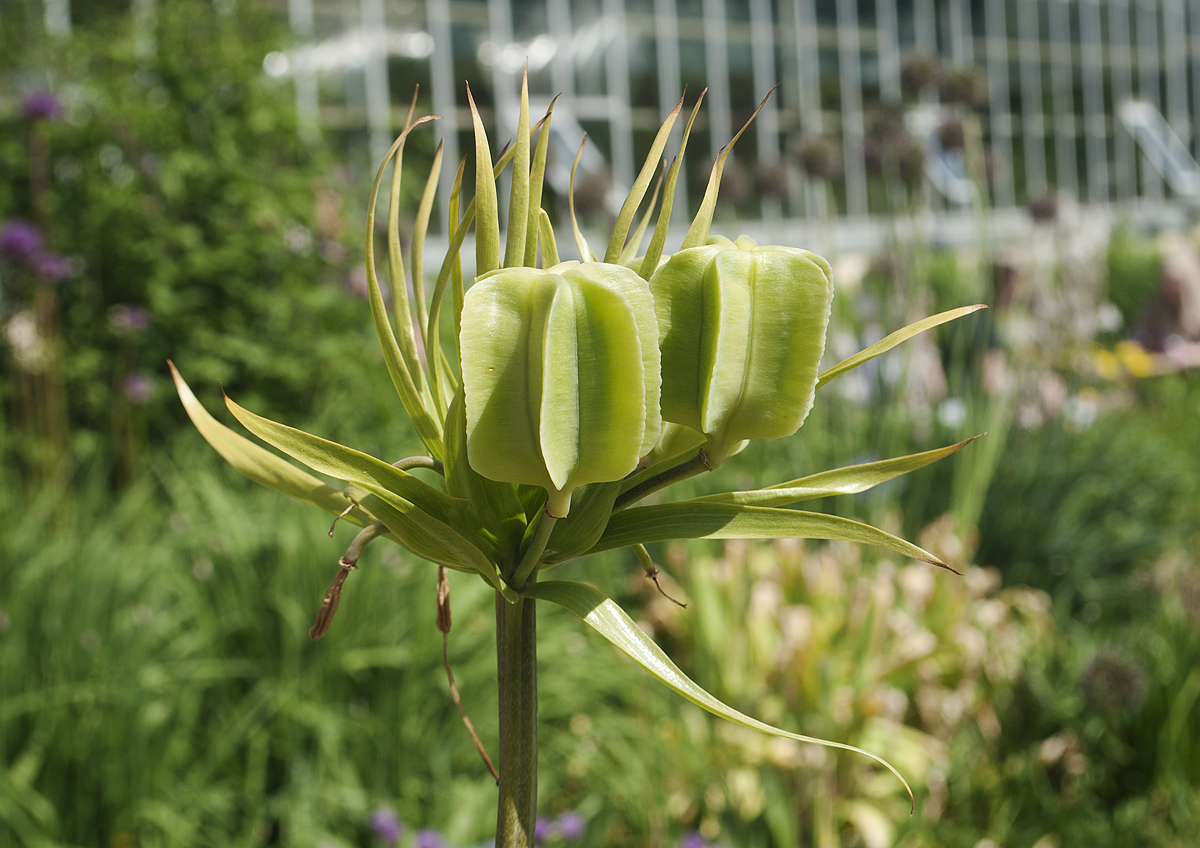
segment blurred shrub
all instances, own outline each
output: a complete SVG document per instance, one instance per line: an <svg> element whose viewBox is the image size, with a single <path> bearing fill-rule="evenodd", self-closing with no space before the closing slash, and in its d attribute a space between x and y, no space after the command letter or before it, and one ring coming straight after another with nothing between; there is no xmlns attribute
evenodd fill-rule
<svg viewBox="0 0 1200 848"><path fill-rule="evenodd" d="M687 610L656 594L643 611L642 623L695 680L743 712L790 729L863 747L888 759L915 785L920 809L937 811L947 802L946 745L960 724L979 726L992 735L999 725L990 698L1017 678L1031 647L1048 632L1047 601L1041 594L1020 588L993 595L998 575L970 567L964 579L918 564L899 564L848 544L806 546L786 539L773 545L726 543L722 557L688 556L675 547L668 570L679 577L679 586L660 576L668 592L686 598ZM595 820L605 825L603 845L666 844L665 834L695 830L709 843L729 845L892 845L910 804L899 781L864 756L774 738L716 720L683 703L664 714L648 705L640 710L653 725L640 752L626 765L575 755L568 762L586 788L607 798L630 792L642 798L642 813L604 809ZM945 519L927 530L922 542L961 566L965 550ZM594 738L603 747L610 745L606 720ZM629 827L636 823L648 829L644 835ZM635 781L626 768L640 769Z"/></svg>
<svg viewBox="0 0 1200 848"><path fill-rule="evenodd" d="M25 114L0 106L0 218L32 219L56 252L69 259L69 270L56 285L57 325L61 335L61 377L77 456L104 455L115 444L119 452L139 432L163 433L182 418L168 387L163 360L172 356L195 386L239 387L253 374L253 390L240 395L277 414L304 412L322 386L343 378L372 344L361 334L366 311L347 294L347 240L329 148L300 141L291 86L271 83L262 72L262 58L286 37L280 16L255 3L213 4L204 0L159 4L152 29L136 33L131 14L98 15L63 41L30 40L18 14L3 16L4 42L22 47L4 53L3 72L17 88L34 78L46 79L62 108L62 118L31 124ZM0 324L29 309L33 282L11 265L3 272ZM23 403L14 382L20 365L8 345L0 346L0 391L7 406Z"/></svg>
<svg viewBox="0 0 1200 848"><path fill-rule="evenodd" d="M1100 415L1086 428L1061 417L1038 428L1013 430L1003 463L997 468L979 524L978 561L1000 565L1007 584L1025 583L1048 591L1068 616L1086 607L1088 615L1120 619L1134 612L1145 596L1136 580L1139 571L1169 547L1200 529L1200 482L1195 473L1195 411L1200 405L1200 386L1184 375L1140 382L1140 404Z"/></svg>
<svg viewBox="0 0 1200 848"><path fill-rule="evenodd" d="M1126 328L1132 328L1159 290L1161 283L1162 259L1152 240L1137 236L1129 226L1122 226L1113 231L1107 253L1107 297L1120 311Z"/></svg>

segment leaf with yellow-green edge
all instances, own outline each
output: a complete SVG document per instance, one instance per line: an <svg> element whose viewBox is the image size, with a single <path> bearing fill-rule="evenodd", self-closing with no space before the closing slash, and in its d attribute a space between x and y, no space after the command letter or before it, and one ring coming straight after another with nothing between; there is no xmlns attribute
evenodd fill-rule
<svg viewBox="0 0 1200 848"><path fill-rule="evenodd" d="M568 190L568 206L575 242L583 262L596 261L596 256L588 244L578 224L575 209L575 179L578 166L587 141L587 135L585 132L582 140L571 167Z"/></svg>
<svg viewBox="0 0 1200 848"><path fill-rule="evenodd" d="M623 251L628 233L637 210L643 199L651 181L661 168L660 161L672 128L679 115L683 105L682 97L662 124L654 140L641 170L628 194L616 219L604 259L608 263L616 263Z"/></svg>
<svg viewBox="0 0 1200 848"><path fill-rule="evenodd" d="M554 233L548 214L545 209L539 210L540 240L542 255L542 268L548 268L558 264L560 260Z"/></svg>
<svg viewBox="0 0 1200 848"><path fill-rule="evenodd" d="M806 743L844 750L868 757L887 769L901 781L911 798L912 791L904 777L890 764L875 754L847 744L790 732L754 719L725 704L685 675L650 637L645 634L622 608L605 595L589 585L567 581L545 581L530 585L525 591L526 596L555 603L573 612L602 636L669 688L706 711L739 725L772 735Z"/></svg>
<svg viewBox="0 0 1200 848"><path fill-rule="evenodd" d="M506 243L503 267L511 267L524 264L530 200L530 153L531 145L529 120L528 73L527 67L522 79L517 135L514 146L514 154L512 164L510 197ZM483 270L476 272L482 274Z"/></svg>
<svg viewBox="0 0 1200 848"><path fill-rule="evenodd" d="M541 218L546 214L541 207L541 202L549 144L549 126L557 95L550 103L545 116L540 123L542 127L534 155L530 180L528 217L525 253L523 264L532 268L536 265L538 236L541 231ZM557 260L553 263L543 263L543 267L548 267L552 264L557 264Z"/></svg>
<svg viewBox="0 0 1200 848"><path fill-rule="evenodd" d="M427 386L422 390L411 372L406 358L393 330L382 296L374 264L374 236L375 210L379 190L386 168L402 147L407 135L418 126L435 118L428 116L416 121L402 133L389 150L377 173L368 204L366 235L366 264L369 305L388 371L398 395L420 438L434 458L441 459L443 452L440 415L432 415L430 409L432 402ZM396 329L403 335L412 338L412 324L410 320Z"/></svg>
<svg viewBox="0 0 1200 848"><path fill-rule="evenodd" d="M211 416L197 399L172 362L168 362L177 391L189 417L202 436L234 469L255 482L336 515L341 514L348 507L354 508L345 515L346 520L360 526L371 524L375 519L356 506L337 489L299 469L280 457L231 430Z"/></svg>
<svg viewBox="0 0 1200 848"><path fill-rule="evenodd" d="M465 289L463 277L461 257L458 248L455 248L449 270L449 274L454 322L454 345L456 361L461 361L460 339L461 333L461 315ZM465 157L461 160L452 189L448 210L449 214L449 232L456 232L461 222L459 215L459 207L461 200L461 188L466 162ZM432 323L427 319L427 326L426 340L433 331ZM441 294L436 299L440 302ZM436 346L441 349L440 343Z"/></svg>
<svg viewBox="0 0 1200 848"><path fill-rule="evenodd" d="M800 538L848 541L880 547L908 557L953 570L935 556L917 546L869 525L832 515L788 509L703 502L688 500L674 503L627 508L614 514L603 535L590 552L596 552L640 544L678 539L759 539Z"/></svg>
<svg viewBox="0 0 1200 848"><path fill-rule="evenodd" d="M721 150L713 166L703 199L689 230L681 246L681 250L704 244L708 238L724 168L734 145L749 126L778 86L778 83L768 93L743 126Z"/></svg>
<svg viewBox="0 0 1200 848"><path fill-rule="evenodd" d="M418 391L425 397L427 409L429 398L420 362L417 355L417 347L412 327L413 319L408 296L408 285L405 275L399 230L400 193L404 144L402 140L393 154L393 171L390 189L387 240L389 277L392 295L394 320L399 337L398 341L408 370ZM413 118L417 101L417 86L411 100L400 139L405 139L414 127Z"/></svg>
<svg viewBox="0 0 1200 848"><path fill-rule="evenodd" d="M427 309L425 297L424 268L424 244L431 215L442 163L444 142L439 141L416 215L411 250L411 265L417 330L422 334L422 342L427 319Z"/></svg>
<svg viewBox="0 0 1200 848"><path fill-rule="evenodd" d="M758 490L729 492L695 498L689 503L713 503L767 507L780 507L806 500L832 496L857 494L896 477L921 468L956 452L981 436L976 436L950 446L905 456L829 470Z"/></svg>
<svg viewBox="0 0 1200 848"><path fill-rule="evenodd" d="M875 344L833 366L820 374L816 385L818 389L842 374L865 363L924 331L980 310L988 308L986 304L976 304L970 306L949 310L913 323L889 335Z"/></svg>
<svg viewBox="0 0 1200 848"><path fill-rule="evenodd" d="M665 242L670 220L678 177L691 130L707 91L706 87L701 92L682 134L680 148L669 170L665 189L663 202L651 241L641 264L639 272L643 278L649 280L658 266Z"/></svg>
<svg viewBox="0 0 1200 848"><path fill-rule="evenodd" d="M413 476L383 461L342 445L272 421L248 411L226 396L226 405L238 420L255 435L316 471L344 481L356 483L376 492L391 492L412 502L431 515L455 520L464 513L468 505L466 501L444 493Z"/></svg>
<svg viewBox="0 0 1200 848"><path fill-rule="evenodd" d="M648 206L635 231L628 241L617 262L628 267L633 262L653 214L667 169L665 165L660 172L655 184Z"/></svg>
<svg viewBox="0 0 1200 848"><path fill-rule="evenodd" d="M477 213L475 229L476 251L476 276L500 267L498 201L490 148L485 130L468 85L467 93L474 131L476 163L476 192L474 204Z"/></svg>
<svg viewBox="0 0 1200 848"><path fill-rule="evenodd" d="M414 505L395 495L385 500L361 486L351 484L346 487L347 495L373 515L412 552L426 559L459 571L478 573L510 602L515 602L518 596L506 585L497 566L469 541L450 526L425 512Z"/></svg>

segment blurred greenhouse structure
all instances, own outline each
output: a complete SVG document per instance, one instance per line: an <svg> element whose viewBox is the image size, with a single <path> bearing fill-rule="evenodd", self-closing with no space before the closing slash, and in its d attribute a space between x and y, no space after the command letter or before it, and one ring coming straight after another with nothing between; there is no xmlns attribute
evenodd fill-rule
<svg viewBox="0 0 1200 848"><path fill-rule="evenodd" d="M889 154L899 177L920 157L931 208L951 212L977 199L953 126L966 113L979 116L991 200L1000 227L1011 212L1055 189L1089 205L1130 204L1146 211L1166 200L1191 202L1200 196L1199 139L1193 128L1200 105L1200 2L1179 0L626 0L290 0L279 2L302 46L266 61L267 73L294 76L299 106L311 121L367 132L376 161L394 133L415 82L432 94L431 107L460 131L447 139L450 162L457 159L470 125L462 81L469 78L502 115L515 115L519 76L528 61L532 91L543 102L562 93L555 115L564 146L572 151L585 129L610 167L614 197L628 185L658 123L684 90L708 90L697 149L714 157L769 89L779 87L740 146L728 196L744 198L737 211L742 219L799 223L835 212L852 225L896 210L896 191L887 185ZM815 185L814 175L829 178L831 192ZM692 176L693 193L703 176Z"/></svg>
<svg viewBox="0 0 1200 848"><path fill-rule="evenodd" d="M369 147L371 161L378 161L398 128L414 85L419 84L435 114L443 115L449 161L456 161L470 129L463 79L471 79L486 116L515 114L520 74L528 62L531 90L542 105L560 93L556 117L560 176L585 130L596 145L581 167L614 198L623 195L659 121L684 90L708 89L696 148L714 157L772 86L780 84L737 152L725 189L743 220L799 225L834 214L852 228L897 210L897 183L922 171L929 209L952 213L979 200L959 128L964 115L977 116L986 158L982 165L996 227L1019 220L1014 211L1054 190L1090 206L1124 205L1144 212L1183 207L1200 197L1200 137L1192 130L1200 109L1200 2L1191 0L272 0L298 37L297 47L265 58L266 74L294 79L298 107L310 127L321 124ZM46 0L47 28L70 28L71 0ZM132 14L152 20L156 0L132 0ZM445 169L443 204L454 174ZM703 173L691 174L693 192L702 184Z"/></svg>

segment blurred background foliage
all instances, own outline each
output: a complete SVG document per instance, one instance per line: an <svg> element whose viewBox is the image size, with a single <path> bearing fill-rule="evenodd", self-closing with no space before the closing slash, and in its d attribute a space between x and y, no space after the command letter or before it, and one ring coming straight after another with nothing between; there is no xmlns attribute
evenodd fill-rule
<svg viewBox="0 0 1200 848"><path fill-rule="evenodd" d="M356 284L364 174L346 170L325 141L300 141L290 91L264 79L260 58L285 42L276 18L245 2L218 14L207 1L161 4L156 51L144 52L126 16L96 15L63 43L46 43L20 12L1 15L0 166L0 402L0 846L477 846L488 842L495 789L449 700L435 625L435 569L395 548L372 547L350 579L331 635L314 645L305 632L351 533L305 507L252 487L224 466L188 425L167 383L163 360L172 356L214 413L222 383L255 409L392 460L416 444L386 377ZM679 493L761 485L839 465L927 449L989 431L956 457L863 494L815 505L911 536L964 572L960 578L852 546L800 543L657 546L666 600L622 551L559 569L613 594L698 682L741 710L788 728L861 746L891 759L915 786L916 815L896 780L860 757L774 740L723 723L676 699L560 611L541 612L543 844L743 846L1187 846L1200 826L1200 432L1200 382L1179 349L1133 342L1162 298L1165 260L1179 246L1127 225L1102 244L1045 201L1018 256L895 243L877 257L832 256L839 288L828 348L833 362L911 319L979 299L994 309L926 336L830 385L797 438L754 444L709 479L690 480ZM448 648L464 703L486 743L495 738L491 594L478 582L451 575L455 621Z"/></svg>

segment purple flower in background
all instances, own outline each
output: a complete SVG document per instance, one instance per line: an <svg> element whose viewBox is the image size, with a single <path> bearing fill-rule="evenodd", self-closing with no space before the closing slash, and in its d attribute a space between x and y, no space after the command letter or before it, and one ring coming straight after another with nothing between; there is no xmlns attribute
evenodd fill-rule
<svg viewBox="0 0 1200 848"><path fill-rule="evenodd" d="M34 91L25 95L22 102L22 113L25 118L32 121L53 119L62 114L62 106L56 97L48 91Z"/></svg>
<svg viewBox="0 0 1200 848"><path fill-rule="evenodd" d="M41 251L43 240L41 233L32 223L18 219L11 219L4 222L0 229L0 253L12 259L25 260Z"/></svg>
<svg viewBox="0 0 1200 848"><path fill-rule="evenodd" d="M38 253L32 257L31 266L36 273L49 280L56 282L67 278L73 275L73 265L70 259L52 251L46 250Z"/></svg>
<svg viewBox="0 0 1200 848"><path fill-rule="evenodd" d="M122 391L127 400L133 405L142 405L149 399L152 388L151 378L143 372L133 372L125 376L122 382Z"/></svg>
<svg viewBox="0 0 1200 848"><path fill-rule="evenodd" d="M574 841L583 837L585 830L585 823L583 817L578 813L574 811L568 811L561 814L558 818L556 823L558 832L563 839Z"/></svg>
<svg viewBox="0 0 1200 848"><path fill-rule="evenodd" d="M437 829L428 828L418 831L415 835L415 848L448 848L447 844Z"/></svg>
<svg viewBox="0 0 1200 848"><path fill-rule="evenodd" d="M696 831L691 830L685 832L681 837L679 843L679 848L710 848L708 840Z"/></svg>
<svg viewBox="0 0 1200 848"><path fill-rule="evenodd" d="M554 835L555 829L550 819L544 816L538 816L535 822L535 827L534 838L535 842L540 843L545 841Z"/></svg>
<svg viewBox="0 0 1200 848"><path fill-rule="evenodd" d="M145 307L134 304L115 304L108 311L108 320L110 328L116 335L123 336L133 335L144 331L149 324L150 316L148 311Z"/></svg>
<svg viewBox="0 0 1200 848"><path fill-rule="evenodd" d="M403 833L403 825L398 815L389 808L379 808L371 813L369 820L370 827L382 842L387 845L393 845L398 843Z"/></svg>

